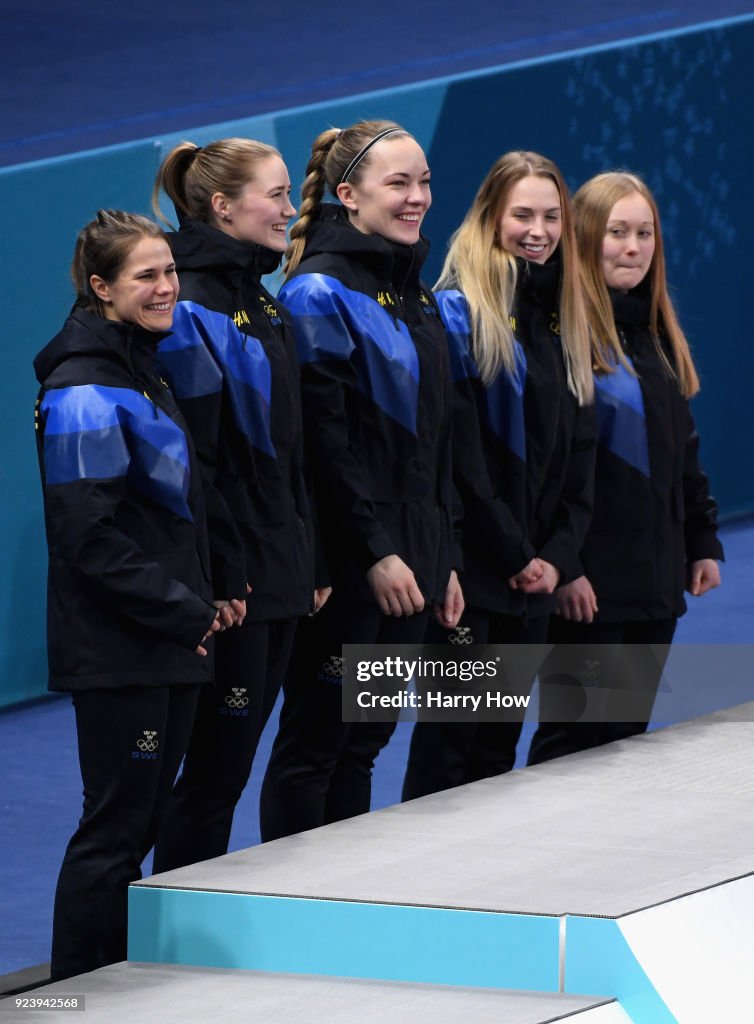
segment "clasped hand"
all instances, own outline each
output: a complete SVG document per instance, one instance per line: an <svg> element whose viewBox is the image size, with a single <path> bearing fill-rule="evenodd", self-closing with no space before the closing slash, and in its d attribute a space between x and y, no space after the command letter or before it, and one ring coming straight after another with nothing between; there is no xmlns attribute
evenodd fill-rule
<svg viewBox="0 0 754 1024"><path fill-rule="evenodd" d="M560 573L556 567L543 559L535 557L521 570L507 581L512 590L520 590L527 594L535 594L539 593L552 594L555 590L558 584Z"/></svg>

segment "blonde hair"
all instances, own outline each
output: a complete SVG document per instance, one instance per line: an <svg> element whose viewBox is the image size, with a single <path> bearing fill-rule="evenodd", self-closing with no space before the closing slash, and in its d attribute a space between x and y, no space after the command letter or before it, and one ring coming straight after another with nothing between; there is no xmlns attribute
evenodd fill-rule
<svg viewBox="0 0 754 1024"><path fill-rule="evenodd" d="M490 169L461 225L453 236L436 288L458 288L468 301L471 318L473 354L484 383L489 384L502 369L514 376L516 372L513 329L511 323L518 274L515 257L501 246L498 225L514 184L529 176L548 178L554 183L560 195L562 272L559 305L563 352L567 371L569 388L582 405L593 399L593 380L588 325L580 283L580 270L568 189L557 166L550 160L536 153L525 151L512 151L501 156Z"/></svg>
<svg viewBox="0 0 754 1024"><path fill-rule="evenodd" d="M688 399L698 392L700 385L687 340L680 326L667 286L665 261L659 213L654 197L642 179L632 173L612 171L600 174L583 184L574 197L577 239L581 256L585 298L592 333L594 366L600 372L608 372L615 367L616 360L626 362L616 328L612 304L605 279L603 265L603 247L607 225L612 209L619 200L638 193L649 204L654 221L655 249L647 276L651 292L650 328L658 353L669 371L677 380L681 393ZM673 366L664 351L660 339L662 334L668 339L673 356Z"/></svg>
<svg viewBox="0 0 754 1024"><path fill-rule="evenodd" d="M355 157L380 133L389 129L395 130L388 138L411 137L409 133L394 122L385 120L360 121L345 130L334 128L325 130L314 140L301 193L302 199L298 218L290 230L290 244L286 253L285 274L289 275L301 260L310 228L319 218L326 185L333 195ZM358 184L364 170L369 165L370 157L367 152L348 176L349 183Z"/></svg>
<svg viewBox="0 0 754 1024"><path fill-rule="evenodd" d="M189 141L184 141L172 149L164 159L157 173L152 196L152 207L157 217L165 223L170 224L160 211L159 200L160 192L165 191L179 214L192 219L212 223L213 215L211 200L214 194L221 193L230 199L238 199L246 185L254 178L256 164L273 156L280 156L279 151L269 144L243 138L230 138L215 141L201 148Z"/></svg>
<svg viewBox="0 0 754 1024"><path fill-rule="evenodd" d="M159 226L144 216L111 209L99 209L95 218L82 228L76 241L70 270L78 304L91 311L103 315L102 304L91 286L91 277L96 275L109 284L115 281L136 244L144 237L166 239L165 234Z"/></svg>

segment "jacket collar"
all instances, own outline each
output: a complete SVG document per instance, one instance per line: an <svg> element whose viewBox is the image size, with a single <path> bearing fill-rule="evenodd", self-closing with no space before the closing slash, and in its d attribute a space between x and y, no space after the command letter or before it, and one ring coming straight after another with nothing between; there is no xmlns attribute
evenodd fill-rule
<svg viewBox="0 0 754 1024"><path fill-rule="evenodd" d="M646 278L637 287L628 292L624 292L609 288L608 290L611 301L616 322L622 324L640 327L648 327L650 322L651 306L651 290Z"/></svg>
<svg viewBox="0 0 754 1024"><path fill-rule="evenodd" d="M560 288L562 267L561 262L559 246L546 263L540 264L517 256L516 261L518 273L518 289L520 293L533 301L546 308L551 309L557 306Z"/></svg>
<svg viewBox="0 0 754 1024"><path fill-rule="evenodd" d="M418 286L420 273L429 251L429 244L423 236L412 246L391 241L380 235L363 233L351 224L343 207L338 204L322 204L320 219L314 223L308 234L303 259L322 254L338 254L350 256L369 264L378 275L389 281L400 290L408 283Z"/></svg>
<svg viewBox="0 0 754 1024"><path fill-rule="evenodd" d="M212 271L233 275L250 275L257 279L263 275L272 273L280 266L281 254L264 246L239 240L207 223L186 218L181 223L180 231L169 233L167 237L176 262L176 267L179 273L186 271Z"/></svg>
<svg viewBox="0 0 754 1024"><path fill-rule="evenodd" d="M35 358L34 367L37 380L42 384L56 367L65 360L74 356L99 356L120 362L136 380L142 380L150 373L158 343L167 336L170 332L151 332L135 324L109 320L77 304L73 308L62 329Z"/></svg>

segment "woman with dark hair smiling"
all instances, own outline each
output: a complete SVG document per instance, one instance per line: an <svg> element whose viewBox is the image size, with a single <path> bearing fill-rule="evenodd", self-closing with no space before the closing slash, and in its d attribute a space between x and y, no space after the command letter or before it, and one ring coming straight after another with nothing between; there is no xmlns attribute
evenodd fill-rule
<svg viewBox="0 0 754 1024"><path fill-rule="evenodd" d="M78 301L61 331L34 360L41 388L36 419L49 555L48 602L49 689L73 693L84 794L82 819L66 850L55 897L51 974L56 981L126 959L128 883L139 879L141 862L151 848L191 731L200 686L211 678L206 639L220 627L219 612L212 606L203 494L191 439L170 391L155 369L155 350L171 326L179 287L172 255L163 232L147 218L105 209L79 233L71 269Z"/></svg>

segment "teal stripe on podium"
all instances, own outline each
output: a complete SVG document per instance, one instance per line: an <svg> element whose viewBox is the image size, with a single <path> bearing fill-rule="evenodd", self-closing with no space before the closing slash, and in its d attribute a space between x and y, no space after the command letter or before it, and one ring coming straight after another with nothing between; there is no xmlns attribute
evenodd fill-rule
<svg viewBox="0 0 754 1024"><path fill-rule="evenodd" d="M670 1011L635 956L622 933L616 920L568 916L566 923L565 993L600 992L614 996L636 1024L678 1024L677 1018Z"/></svg>
<svg viewBox="0 0 754 1024"><path fill-rule="evenodd" d="M129 891L129 960L135 961L477 986L557 992L558 988L559 918L478 911L170 889L133 885Z"/></svg>

